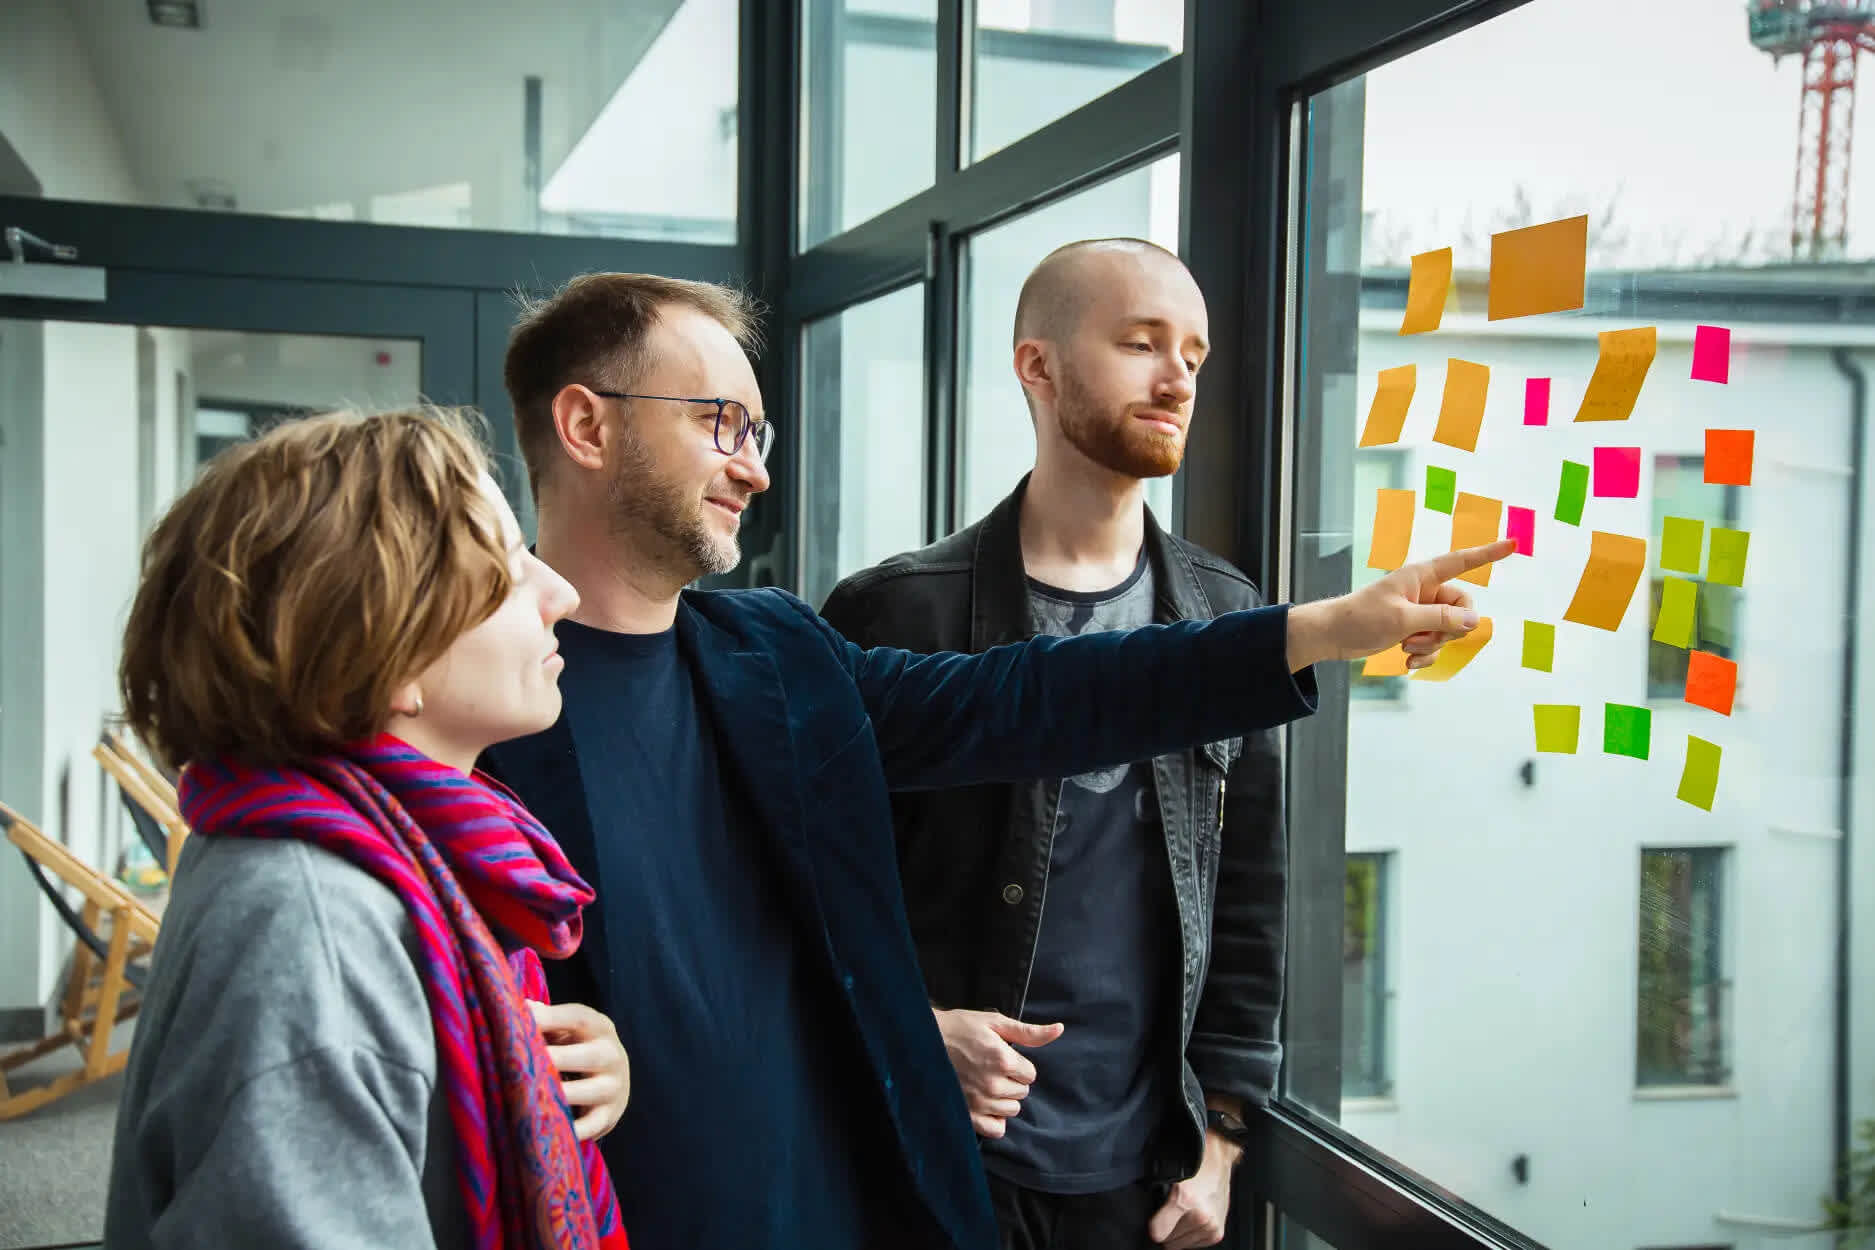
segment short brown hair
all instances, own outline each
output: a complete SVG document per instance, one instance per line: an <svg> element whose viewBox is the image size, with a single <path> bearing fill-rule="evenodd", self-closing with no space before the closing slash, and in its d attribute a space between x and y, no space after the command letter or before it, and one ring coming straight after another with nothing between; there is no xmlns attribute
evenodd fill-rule
<svg viewBox="0 0 1875 1250"><path fill-rule="evenodd" d="M295 762L378 732L388 720L394 689L431 665L461 633L492 614L509 593L511 578L499 518L481 490L488 459L473 413L426 408L367 416L344 412L291 422L217 456L154 528L144 547L141 581L127 623L119 681L127 720L154 752L174 766L208 758L228 758L265 766Z"/></svg>
<svg viewBox="0 0 1875 1250"><path fill-rule="evenodd" d="M721 323L751 354L759 349L760 304L745 292L723 285L643 274L593 273L574 278L546 300L525 300L509 341L504 364L504 383L512 404L519 451L527 467L531 490L538 499L542 475L557 445L552 416L553 397L565 386L576 382L596 389L631 390L646 369L648 335L663 308L674 305L692 308Z"/></svg>

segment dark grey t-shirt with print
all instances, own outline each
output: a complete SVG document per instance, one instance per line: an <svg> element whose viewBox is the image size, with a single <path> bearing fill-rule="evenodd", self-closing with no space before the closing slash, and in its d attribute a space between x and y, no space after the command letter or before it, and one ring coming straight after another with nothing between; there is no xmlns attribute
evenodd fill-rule
<svg viewBox="0 0 1875 1250"><path fill-rule="evenodd" d="M1024 1187L1060 1194L1088 1194L1126 1186L1145 1177L1152 1146L1169 1103L1176 1097L1175 1068L1165 1061L1166 1023L1172 1020L1168 971L1178 966L1177 914L1149 760L1076 776L1062 782L1034 958L1021 1018L1034 1023L1064 1023L1064 1034L1048 1046L1024 1050L1037 1067L1038 1077L1003 1139L983 1142L985 1166L993 1174ZM1062 637L1152 624L1154 586L1144 551L1131 575L1118 586L1099 592L1070 592L1029 580L1032 624L1041 633Z"/></svg>

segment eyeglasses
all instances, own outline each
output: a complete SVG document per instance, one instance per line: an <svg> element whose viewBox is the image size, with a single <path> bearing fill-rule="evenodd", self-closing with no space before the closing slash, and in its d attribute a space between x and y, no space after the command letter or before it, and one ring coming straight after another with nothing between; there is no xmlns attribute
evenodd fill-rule
<svg viewBox="0 0 1875 1250"><path fill-rule="evenodd" d="M758 460L765 461L774 439L774 427L767 418L753 418L746 406L737 401L720 397L710 398L681 397L595 390L594 395L624 400L639 399L711 405L716 407L714 442L718 451L727 456L736 455L752 435ZM725 440L725 426L730 430L729 440Z"/></svg>

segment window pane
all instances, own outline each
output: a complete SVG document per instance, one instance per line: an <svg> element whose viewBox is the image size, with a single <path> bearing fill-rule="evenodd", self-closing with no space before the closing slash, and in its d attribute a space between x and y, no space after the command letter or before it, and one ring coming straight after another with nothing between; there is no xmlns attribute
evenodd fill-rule
<svg viewBox="0 0 1875 1250"><path fill-rule="evenodd" d="M563 0L539 7L380 5L348 9L202 3L195 30L158 26L135 4L16 5L0 22L0 48L32 49L32 56L0 57L0 78L18 89L0 96L0 128L51 198L403 225L719 242L736 239L738 0Z"/></svg>
<svg viewBox="0 0 1875 1250"><path fill-rule="evenodd" d="M802 592L807 601L818 606L842 576L924 543L925 422L924 417L924 287L915 284L807 325L803 333L804 445L802 484Z"/></svg>
<svg viewBox="0 0 1875 1250"><path fill-rule="evenodd" d="M1838 1045L1841 991L1875 975L1866 824L1871 701L1869 395L1851 375L1875 373L1875 305L1840 298L1869 284L1867 262L1764 264L1787 255L1802 59L1754 50L1738 13L1691 1L1535 0L1307 99L1293 169L1300 184L1289 498L1290 597L1307 601L1365 583L1379 487L1413 490L1411 557L1450 547L1454 519L1428 499L1428 469L1454 472L1457 491L1533 511L1533 547L1468 587L1495 635L1449 683L1389 678L1395 698L1369 698L1344 666L1323 667L1323 710L1290 733L1292 885L1283 1093L1367 1151L1557 1250L1745 1243L1819 1222L1836 1181L1837 1122L1875 1119L1875 1032L1850 989L1847 1043ZM1585 216L1584 306L1493 321L1489 300L1512 286L1491 271L1493 233ZM1566 620L1598 531L1645 543L1632 595L1613 631ZM1576 422L1609 330L1654 329L1656 351L1625 421ZM1475 451L1434 440L1454 359L1490 369ZM1638 481L1590 490L1578 525L1555 517L1564 461L1593 466L1598 448L1637 449ZM1384 369L1416 368L1401 438L1357 451ZM1453 278L1429 292L1437 329L1403 337L1412 256L1449 247ZM1748 486L1709 482L1708 430L1756 432ZM1667 578L1694 582L1691 648L1653 640ZM1578 709L1571 752L1538 752L1536 706ZM1698 326L1729 330L1724 383L1694 378ZM1668 518L1701 524L1697 571L1661 559ZM1875 196L1852 201L1847 255L1875 253ZM1714 530L1750 534L1741 586L1727 585ZM1370 871L1381 881L1380 969L1371 966ZM1525 667L1526 623L1554 628L1552 659L1538 645ZM1529 379L1548 381L1548 408L1527 403Z"/></svg>
<svg viewBox="0 0 1875 1250"><path fill-rule="evenodd" d="M981 159L1101 95L1182 50L1184 4L1158 0L977 0L972 159Z"/></svg>
<svg viewBox="0 0 1875 1250"><path fill-rule="evenodd" d="M966 254L962 469L963 496L959 527L981 519L1034 466L1034 434L1021 387L1013 374L1011 343L1019 292L1030 271L1054 248L1083 238L1140 237L1176 252L1178 242L1179 198L1178 158L1171 155L972 237ZM1161 524L1172 528L1172 478L1148 481L1146 500Z"/></svg>
<svg viewBox="0 0 1875 1250"><path fill-rule="evenodd" d="M808 0L803 6L804 95L801 113L801 246L803 250L870 218L932 184L935 164L936 0Z"/></svg>

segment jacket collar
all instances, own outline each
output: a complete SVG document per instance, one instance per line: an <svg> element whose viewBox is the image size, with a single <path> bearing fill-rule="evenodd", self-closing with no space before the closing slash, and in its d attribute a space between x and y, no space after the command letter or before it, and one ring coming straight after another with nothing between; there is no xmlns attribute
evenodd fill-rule
<svg viewBox="0 0 1875 1250"><path fill-rule="evenodd" d="M1012 492L991 510L979 526L972 560L971 652L978 652L1004 643L1024 641L1034 635L1029 609L1029 590L1020 547L1019 523L1021 506L1031 474L1024 474ZM1147 506L1144 519L1144 543L1155 584L1155 620L1161 623L1187 619L1210 620L1215 614L1187 552L1167 535Z"/></svg>

